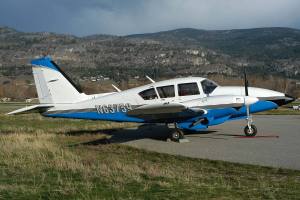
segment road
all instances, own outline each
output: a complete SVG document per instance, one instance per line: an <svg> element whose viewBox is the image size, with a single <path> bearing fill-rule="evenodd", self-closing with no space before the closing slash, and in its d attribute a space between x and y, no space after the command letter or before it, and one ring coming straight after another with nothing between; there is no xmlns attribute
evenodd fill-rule
<svg viewBox="0 0 300 200"><path fill-rule="evenodd" d="M135 147L163 153L216 160L221 160L233 162L253 164L276 167L294 169L300 170L300 116L273 116L269 115L263 116L254 116L255 125L258 127L258 133L256 137L252 138L244 137L243 133L243 129L246 123L244 120L228 122L221 125L212 127L207 131L200 133L186 135L186 138L191 142L185 143L166 142L169 130L162 126L148 126L132 129L118 130L112 133L111 141L121 143Z"/></svg>

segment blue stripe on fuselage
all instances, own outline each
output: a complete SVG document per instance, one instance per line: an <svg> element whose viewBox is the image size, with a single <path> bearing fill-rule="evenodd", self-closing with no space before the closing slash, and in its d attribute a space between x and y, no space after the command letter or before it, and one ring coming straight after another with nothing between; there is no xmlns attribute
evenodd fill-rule
<svg viewBox="0 0 300 200"><path fill-rule="evenodd" d="M49 114L45 114L45 116L49 117L68 118L81 119L100 120L114 121L121 122L144 122L144 120L137 118L127 116L127 114L122 112L112 113L104 114L100 114L97 112L75 112L73 113L67 113Z"/></svg>

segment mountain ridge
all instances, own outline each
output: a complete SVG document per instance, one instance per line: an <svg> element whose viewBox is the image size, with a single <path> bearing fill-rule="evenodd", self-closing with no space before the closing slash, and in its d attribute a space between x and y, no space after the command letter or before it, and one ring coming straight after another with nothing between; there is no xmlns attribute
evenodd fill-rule
<svg viewBox="0 0 300 200"><path fill-rule="evenodd" d="M265 28L222 30L201 30L188 28L145 34L138 34L126 36L117 36L101 34L79 37L72 35L43 32L31 33L24 33L8 27L0 27L0 75L3 79L2 86L6 79L18 79L25 76L31 77L31 69L28 63L34 58L44 55L49 55L76 80L80 82L87 80L94 76L108 77L118 82L127 82L135 77L143 77L147 74L157 79L164 79L179 76L217 76L241 78L243 67L247 67L249 75L255 77L275 76L290 80L300 80L300 30L288 28Z"/></svg>

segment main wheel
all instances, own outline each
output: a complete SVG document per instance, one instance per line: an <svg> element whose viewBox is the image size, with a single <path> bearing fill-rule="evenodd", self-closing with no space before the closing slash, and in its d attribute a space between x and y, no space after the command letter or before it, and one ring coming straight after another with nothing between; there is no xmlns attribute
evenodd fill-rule
<svg viewBox="0 0 300 200"><path fill-rule="evenodd" d="M178 131L176 131L172 133L171 136L171 140L174 141L178 141L180 139L180 135Z"/></svg>
<svg viewBox="0 0 300 200"><path fill-rule="evenodd" d="M178 139L183 139L184 138L184 134L183 131L177 128L174 129L176 130L172 133L171 134L171 140L178 142L180 140Z"/></svg>
<svg viewBox="0 0 300 200"><path fill-rule="evenodd" d="M245 126L244 131L245 135L249 137L254 137L257 133L257 129L255 125L251 125L250 128L251 126L250 130L248 126L249 125Z"/></svg>

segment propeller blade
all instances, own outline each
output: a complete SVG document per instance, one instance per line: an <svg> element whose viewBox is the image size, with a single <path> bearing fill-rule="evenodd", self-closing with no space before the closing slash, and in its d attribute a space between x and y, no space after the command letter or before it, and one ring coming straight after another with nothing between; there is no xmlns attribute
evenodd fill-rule
<svg viewBox="0 0 300 200"><path fill-rule="evenodd" d="M245 96L249 96L248 89L248 81L246 72L246 68L244 68L244 82L245 92Z"/></svg>

